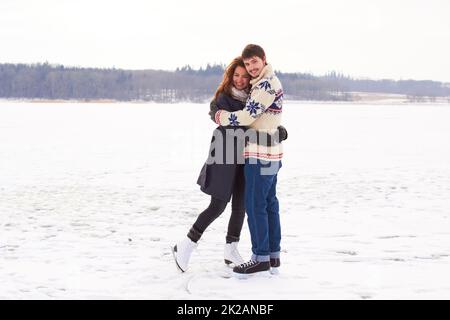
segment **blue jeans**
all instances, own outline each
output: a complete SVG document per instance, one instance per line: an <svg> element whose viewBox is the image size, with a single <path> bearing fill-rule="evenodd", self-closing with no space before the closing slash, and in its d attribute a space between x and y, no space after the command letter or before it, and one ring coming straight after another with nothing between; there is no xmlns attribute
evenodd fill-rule
<svg viewBox="0 0 450 320"><path fill-rule="evenodd" d="M250 159L246 159L244 170L245 176L245 200L248 224L251 236L252 248L252 260L261 261L268 261L272 258L279 258L280 252L281 230L279 212L279 203L276 194L277 175L281 165L281 161L269 161Z"/></svg>

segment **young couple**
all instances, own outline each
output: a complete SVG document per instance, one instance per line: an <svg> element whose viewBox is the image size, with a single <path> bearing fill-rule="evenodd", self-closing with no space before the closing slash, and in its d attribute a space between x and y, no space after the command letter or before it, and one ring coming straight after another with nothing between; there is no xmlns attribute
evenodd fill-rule
<svg viewBox="0 0 450 320"><path fill-rule="evenodd" d="M198 181L202 191L211 196L210 205L199 216L188 232L187 237L171 248L178 268L183 272L187 270L190 257L204 231L225 209L232 197L232 210L229 222L224 253L225 264L234 265L233 272L237 274L250 274L268 271L275 273L280 265L280 248L281 234L278 199L276 195L277 175L283 154L281 141L287 139L287 132L281 125L282 101L283 93L281 83L274 73L271 65L267 63L265 52L260 46L251 44L245 47L240 57L234 59L226 69L221 83L210 106L210 116L219 126L214 132L209 157L202 169ZM251 237L252 253L250 260L245 262L239 253L237 247L246 212Z"/></svg>

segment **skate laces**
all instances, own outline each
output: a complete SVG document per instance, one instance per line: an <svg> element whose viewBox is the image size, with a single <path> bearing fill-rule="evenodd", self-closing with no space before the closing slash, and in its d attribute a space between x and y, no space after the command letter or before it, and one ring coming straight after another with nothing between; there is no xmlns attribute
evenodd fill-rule
<svg viewBox="0 0 450 320"><path fill-rule="evenodd" d="M241 266L245 268L248 267L252 266L253 265L257 264L257 261L251 260L250 261L243 263Z"/></svg>

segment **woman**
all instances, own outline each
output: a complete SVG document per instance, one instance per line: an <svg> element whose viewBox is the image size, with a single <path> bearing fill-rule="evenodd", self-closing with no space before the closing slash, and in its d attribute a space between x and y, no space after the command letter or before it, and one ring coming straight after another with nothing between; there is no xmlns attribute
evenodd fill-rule
<svg viewBox="0 0 450 320"><path fill-rule="evenodd" d="M224 251L224 260L226 264L237 266L244 262L237 249L238 244L245 216L245 192L244 163L237 161L237 157L242 154L244 145L242 141L238 141L229 131L246 129L242 127L230 126L226 127L220 126L215 129L212 141L208 160L203 167L197 182L200 186L202 191L211 196L211 201L208 207L201 213L190 229L185 239L177 243L172 249L176 264L183 273L187 270L190 257L197 244L206 228L224 211L228 203L232 198L232 212L229 220ZM222 81L215 94L215 98L211 104L211 110L210 115L214 115L217 107L230 112L238 111L243 109L248 96L249 90L250 77L241 58L237 57L226 68ZM227 161L227 155L229 151L234 152L234 161ZM234 139L230 141L233 148L227 150L227 139ZM223 139L215 139L219 136Z"/></svg>

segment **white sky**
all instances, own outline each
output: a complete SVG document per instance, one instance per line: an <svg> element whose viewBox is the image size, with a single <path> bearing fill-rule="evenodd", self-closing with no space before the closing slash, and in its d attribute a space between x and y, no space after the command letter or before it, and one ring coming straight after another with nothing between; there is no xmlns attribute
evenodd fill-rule
<svg viewBox="0 0 450 320"><path fill-rule="evenodd" d="M290 72L311 72L320 75L332 70L357 77L404 79L430 79L450 82L450 0L280 0L262 1L229 0L225 1L203 0L160 0L155 2L150 0L0 0L0 62L47 62L75 66L86 66L143 69L147 68L172 70L179 66L189 64L195 67L204 66L208 63L226 63L239 54L246 43L257 43L264 47L269 61L275 69Z"/></svg>

